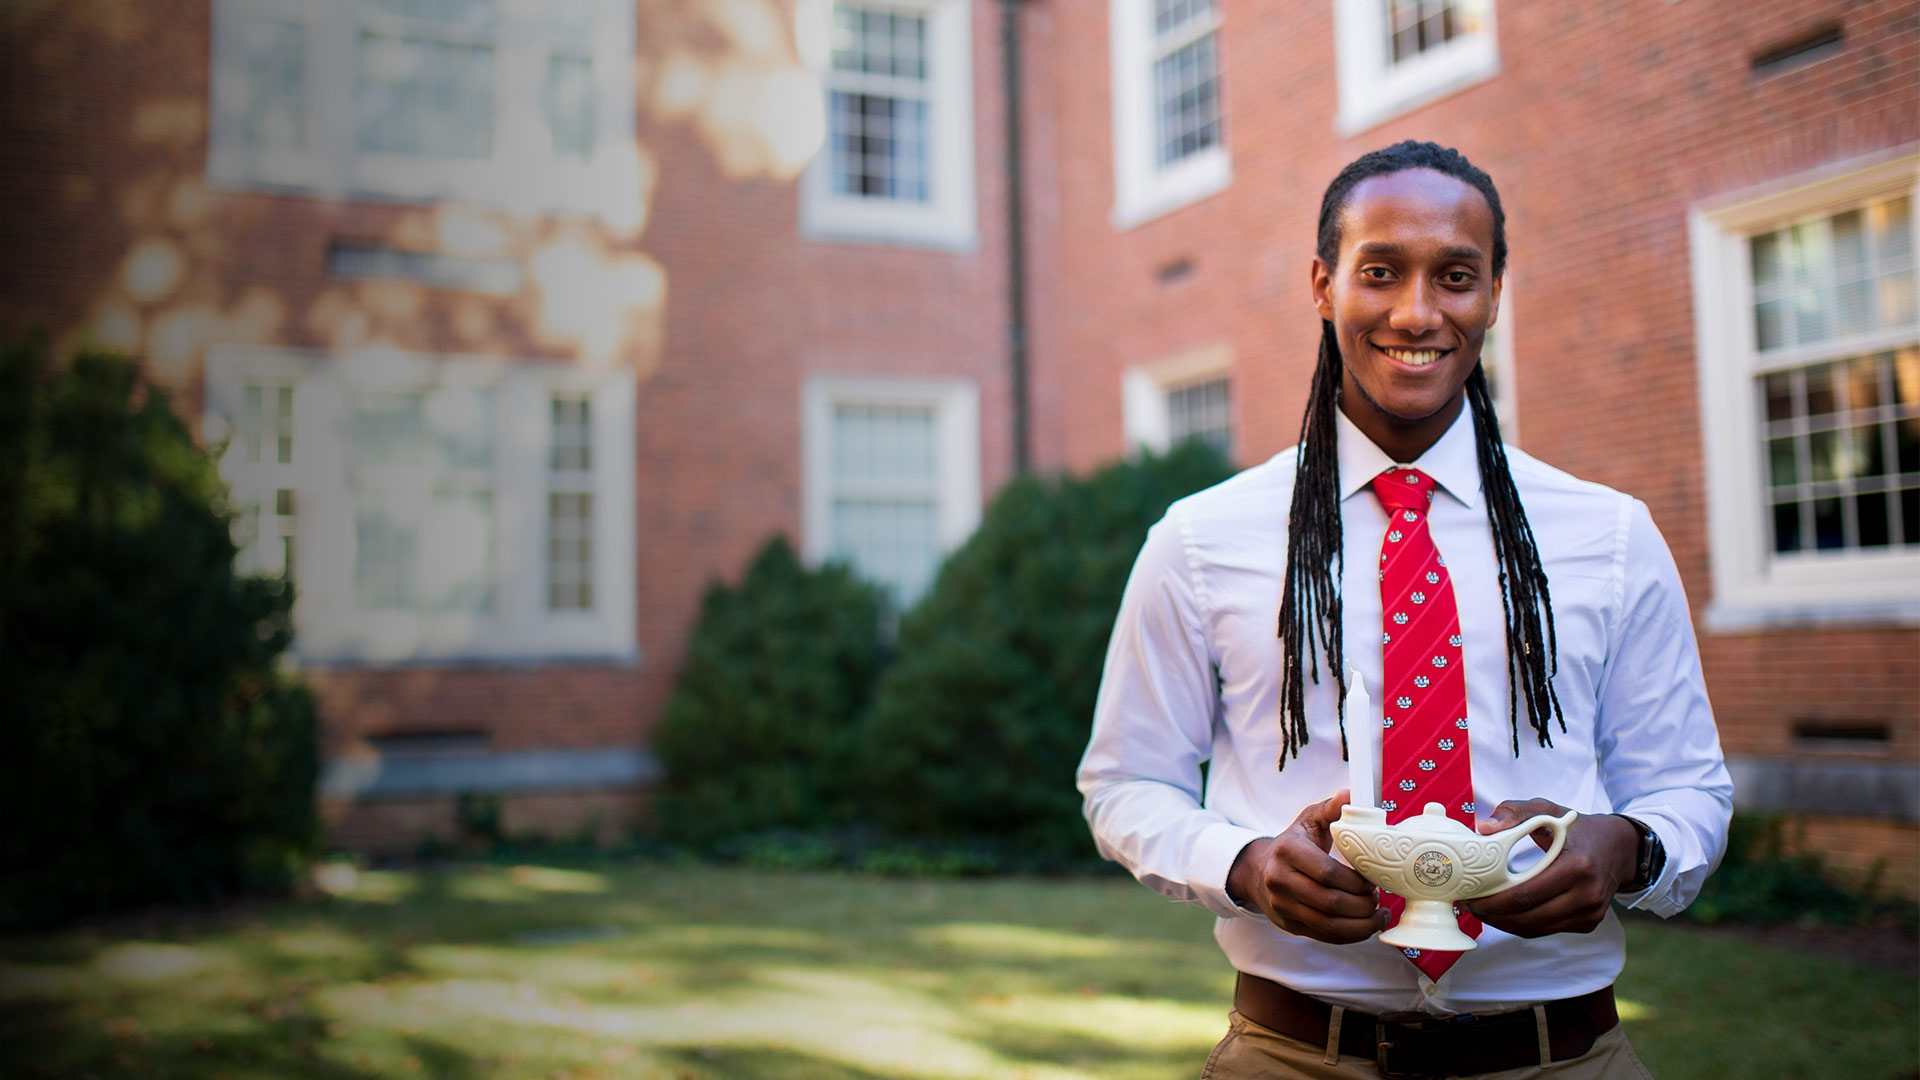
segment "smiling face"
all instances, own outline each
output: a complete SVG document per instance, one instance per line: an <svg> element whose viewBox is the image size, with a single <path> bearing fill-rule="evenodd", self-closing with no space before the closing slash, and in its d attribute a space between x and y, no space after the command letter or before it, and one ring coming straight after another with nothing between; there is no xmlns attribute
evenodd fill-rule
<svg viewBox="0 0 1920 1080"><path fill-rule="evenodd" d="M1365 179L1354 187L1340 216L1341 237L1337 266L1313 259L1312 289L1319 314L1333 325L1344 366L1340 408L1357 427L1397 461L1412 462L1448 430L1464 402L1464 383L1478 362L1485 336L1497 313L1502 280L1492 272L1493 216L1486 199L1472 186L1430 169L1410 169Z"/></svg>

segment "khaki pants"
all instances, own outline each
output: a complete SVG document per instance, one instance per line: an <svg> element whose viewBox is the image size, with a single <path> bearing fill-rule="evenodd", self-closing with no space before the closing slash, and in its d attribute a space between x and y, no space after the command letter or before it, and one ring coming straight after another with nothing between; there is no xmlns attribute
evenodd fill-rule
<svg viewBox="0 0 1920 1080"><path fill-rule="evenodd" d="M1330 1059L1326 1046L1303 1042L1254 1023L1235 1011L1230 1014L1230 1030L1210 1055L1201 1080L1268 1080L1272 1078L1299 1078L1303 1080L1380 1080L1374 1061L1345 1054ZM1537 1077L1546 1080L1653 1080L1633 1051L1620 1024L1599 1037L1589 1051L1580 1057L1555 1062L1548 1068L1534 1066L1486 1074L1483 1080L1524 1080Z"/></svg>

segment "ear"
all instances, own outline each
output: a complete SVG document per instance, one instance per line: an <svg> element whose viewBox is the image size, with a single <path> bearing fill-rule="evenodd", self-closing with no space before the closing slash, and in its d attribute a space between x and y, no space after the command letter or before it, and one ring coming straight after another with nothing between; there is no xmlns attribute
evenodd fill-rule
<svg viewBox="0 0 1920 1080"><path fill-rule="evenodd" d="M1317 256L1312 259L1310 267L1310 287L1319 316L1323 320L1332 321L1334 314L1331 296L1331 269ZM1496 303L1498 293L1496 288Z"/></svg>
<svg viewBox="0 0 1920 1080"><path fill-rule="evenodd" d="M1500 303L1504 280L1504 274L1493 279L1491 291L1492 309L1488 323L1488 328L1492 328L1497 323L1500 311Z"/></svg>

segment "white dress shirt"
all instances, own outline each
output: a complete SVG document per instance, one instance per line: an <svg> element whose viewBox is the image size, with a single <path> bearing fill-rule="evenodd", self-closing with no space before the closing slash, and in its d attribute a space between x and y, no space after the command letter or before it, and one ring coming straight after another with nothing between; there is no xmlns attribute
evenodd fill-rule
<svg viewBox="0 0 1920 1080"><path fill-rule="evenodd" d="M1378 939L1338 946L1290 934L1230 899L1224 888L1233 859L1248 842L1283 831L1305 807L1347 787L1333 684L1322 653L1319 679L1304 688L1309 744L1280 770L1278 615L1297 450L1290 450L1175 504L1152 529L1133 569L1109 648L1092 733L1077 779L1099 851L1166 896L1200 904L1219 916L1214 933L1234 967L1361 1011L1491 1011L1577 995L1612 984L1624 962L1623 930L1611 909L1595 932L1522 940L1491 927L1436 985ZM1455 582L1466 664L1474 796L1483 816L1501 801L1542 797L1587 814L1624 813L1649 824L1666 847L1665 869L1647 889L1622 901L1667 917L1687 906L1723 853L1733 791L1705 692L1685 596L1670 553L1643 503L1597 484L1579 480L1508 446L1509 463L1548 577L1559 649L1555 686L1567 725L1543 748L1521 710L1519 755L1513 751L1505 626L1493 541L1479 480L1470 408L1414 465L1437 480L1430 530ZM1343 536L1341 580L1345 663L1361 672L1377 702L1382 659L1378 558L1387 519L1369 485L1394 462L1340 414L1338 440ZM1529 866L1541 853L1527 840L1514 847L1515 868ZM1211 761L1203 796L1200 764Z"/></svg>

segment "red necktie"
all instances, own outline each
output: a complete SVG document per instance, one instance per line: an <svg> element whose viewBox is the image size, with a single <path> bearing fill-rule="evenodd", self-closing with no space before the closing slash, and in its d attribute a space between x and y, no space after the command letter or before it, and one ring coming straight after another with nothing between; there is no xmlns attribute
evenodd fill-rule
<svg viewBox="0 0 1920 1080"><path fill-rule="evenodd" d="M1381 550L1380 588L1383 618L1383 663L1382 806L1391 825L1420 812L1429 801L1444 804L1448 816L1473 829L1475 819L1468 740L1467 699L1456 597L1444 562L1432 540L1427 517L1436 482L1417 470L1395 467L1374 478L1372 486L1389 519ZM1456 952L1404 949L1409 959L1432 980L1438 980L1462 954ZM1382 903L1391 913L1390 925L1398 922L1405 900L1382 889ZM1482 929L1479 919L1455 909L1462 931L1477 939Z"/></svg>

